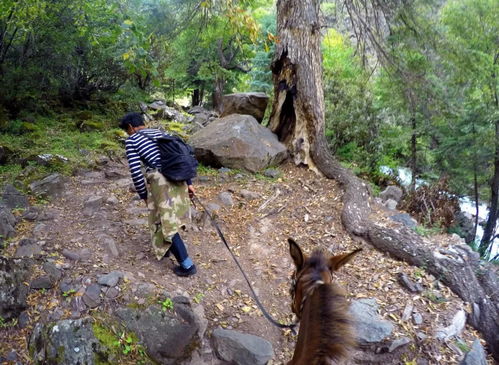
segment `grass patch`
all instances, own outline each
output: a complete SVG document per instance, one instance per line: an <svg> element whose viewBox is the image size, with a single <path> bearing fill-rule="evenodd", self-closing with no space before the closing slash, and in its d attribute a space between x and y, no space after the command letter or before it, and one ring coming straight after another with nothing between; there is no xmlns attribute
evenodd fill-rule
<svg viewBox="0 0 499 365"><path fill-rule="evenodd" d="M29 116L29 122L14 120L7 121L2 127L0 132L0 145L8 148L11 152L6 165L0 166L0 184L4 185L15 181L26 185L51 173L56 172L66 175L70 175L79 167L92 167L96 156L123 154L122 141L124 137L123 133L108 121L117 119L87 110L84 111L73 111L51 117L41 116ZM102 125L104 130L94 130L82 131L77 127L82 118L81 113L85 113L85 118L91 117L92 123ZM68 159L67 163L55 158L44 164L37 162L35 157L42 154L59 155Z"/></svg>

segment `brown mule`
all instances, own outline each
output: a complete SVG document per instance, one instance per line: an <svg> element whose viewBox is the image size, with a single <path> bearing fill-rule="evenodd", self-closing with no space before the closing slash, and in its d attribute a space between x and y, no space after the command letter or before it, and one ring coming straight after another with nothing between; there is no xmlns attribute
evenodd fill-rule
<svg viewBox="0 0 499 365"><path fill-rule="evenodd" d="M355 338L352 328L352 321L348 313L348 304L345 297L345 291L333 282L332 274L352 259L361 249L356 250L347 254L333 256L328 259L319 251L314 251L310 257L305 256L296 242L288 238L291 256L296 266L291 290L292 300L292 310L300 321L300 326L298 338L293 357L287 365L326 365L337 364L346 359L355 345Z"/></svg>

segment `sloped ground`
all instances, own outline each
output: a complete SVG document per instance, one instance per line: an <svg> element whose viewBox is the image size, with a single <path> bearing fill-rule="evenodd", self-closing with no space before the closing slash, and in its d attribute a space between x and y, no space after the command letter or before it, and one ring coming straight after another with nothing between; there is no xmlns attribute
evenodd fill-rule
<svg viewBox="0 0 499 365"><path fill-rule="evenodd" d="M313 172L290 165L281 166L281 178L272 180L257 178L253 175L219 173L200 177L196 183L197 194L204 203L215 202L222 207L217 213L217 219L224 233L267 309L278 319L288 323L292 320L289 292L289 281L293 267L288 251L287 237L293 237L308 254L316 248L336 253L363 247L363 252L337 275L337 281L348 290L350 299L377 297L381 316L395 323L393 338L410 337L411 344L391 354L380 356L380 360L386 364L432 364L457 364L462 355L455 341L444 343L433 339L433 333L437 327L447 326L456 312L467 305L421 268L415 268L389 258L364 243L352 241L342 228L340 220L342 191L335 181L316 176ZM172 273L173 262L168 259L157 261L150 251L147 227L147 209L131 190L126 164L116 163L96 171L84 173L71 179L63 198L51 202L47 209L55 218L36 225L25 222L18 225L18 239L31 236L34 228L36 237L44 242L45 257L52 257L64 268L64 277L90 279L114 270L127 272L120 296L103 304L102 308L112 307L121 302L142 301L135 290L140 283L151 283L159 293L165 291L175 294L185 294L203 305L209 323L207 333L219 326L261 336L272 343L275 354L272 364L284 364L291 358L296 338L290 332L276 329L262 316L251 297L243 278L226 249L200 210L183 234L190 253L198 267L198 275L188 278L178 278ZM14 328L0 329L0 355L14 348L22 357L23 363L28 363L26 339L35 323L49 317L57 310L63 318L78 315L65 305L66 299L57 286L47 291L33 291L30 295L30 325L22 331ZM421 294L409 294L397 281L397 274L402 272L425 288ZM63 248L77 251L88 248L89 260L71 261L62 255ZM85 202L93 196L116 197L98 209L84 209ZM412 319L402 320L404 310L411 304L422 317L422 323L416 326ZM216 199L221 192L231 192L235 204L231 207L224 206ZM462 335L463 343L469 347L478 333L467 327ZM372 355L358 351L356 363L374 363ZM219 364L205 345L202 356L207 364ZM238 193L243 189L258 193L259 197L253 200L242 198ZM377 219L393 225L382 209L374 213ZM108 247L109 240L115 243L119 253L116 257ZM449 236L436 237L435 244L447 244ZM16 248L15 244L6 251L12 256Z"/></svg>

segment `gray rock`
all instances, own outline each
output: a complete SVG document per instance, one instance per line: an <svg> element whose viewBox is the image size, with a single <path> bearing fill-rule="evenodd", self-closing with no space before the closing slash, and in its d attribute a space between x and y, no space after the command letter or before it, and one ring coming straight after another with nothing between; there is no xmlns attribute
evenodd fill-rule
<svg viewBox="0 0 499 365"><path fill-rule="evenodd" d="M217 328L213 332L213 340L215 349L219 357L226 361L240 365L264 365L270 360L273 355L272 345L267 340L253 335L241 333L236 331Z"/></svg>
<svg viewBox="0 0 499 365"><path fill-rule="evenodd" d="M30 207L23 213L22 218L29 221L36 221L40 213L40 209L37 207Z"/></svg>
<svg viewBox="0 0 499 365"><path fill-rule="evenodd" d="M232 115L219 119L215 121L193 135L188 142L194 147L197 159L204 164L217 167L223 166L238 169L245 169L252 172L257 172L271 165L277 165L287 157L287 150L285 146L278 141L276 136L268 129L260 125L253 117L246 115L232 114Z"/></svg>
<svg viewBox="0 0 499 365"><path fill-rule="evenodd" d="M478 339L476 339L473 343L472 348L465 356L463 360L460 364L461 365L487 365L486 354L483 347Z"/></svg>
<svg viewBox="0 0 499 365"><path fill-rule="evenodd" d="M378 312L378 305L375 298L370 298L368 299L362 299L353 301L350 308L350 312L354 319L358 339L360 344L367 344L380 342L387 337L390 336L394 328L393 324L389 321L380 319Z"/></svg>
<svg viewBox="0 0 499 365"><path fill-rule="evenodd" d="M72 313L73 318L78 318L82 315L80 314L87 309L87 306L84 301L82 296L71 296L70 306L73 312ZM80 294L78 291L78 295Z"/></svg>
<svg viewBox="0 0 499 365"><path fill-rule="evenodd" d="M421 332L417 332L416 335L418 339L418 340L423 341L427 339L428 337L425 333Z"/></svg>
<svg viewBox="0 0 499 365"><path fill-rule="evenodd" d="M115 313L127 329L136 333L147 352L156 362L163 364L177 364L190 359L194 350L200 347L201 341L195 313L191 309L190 305L181 300L174 298L173 302L174 306L173 310L169 310L163 311L161 307L155 304L144 309L125 308L119 308Z"/></svg>
<svg viewBox="0 0 499 365"><path fill-rule="evenodd" d="M413 320L415 325L421 325L423 323L423 319L422 315L418 312L414 312L412 315Z"/></svg>
<svg viewBox="0 0 499 365"><path fill-rule="evenodd" d="M127 170L115 168L110 168L112 169L105 170L104 173L105 178L110 179L122 179L128 177L128 173Z"/></svg>
<svg viewBox="0 0 499 365"><path fill-rule="evenodd" d="M379 194L379 197L383 200L381 201L386 201L389 199L391 199L398 203L402 197L403 193L403 192L399 187L395 186L388 186L384 191Z"/></svg>
<svg viewBox="0 0 499 365"><path fill-rule="evenodd" d="M226 206L233 206L234 202L232 198L232 194L228 192L221 192L218 197L222 204Z"/></svg>
<svg viewBox="0 0 499 365"><path fill-rule="evenodd" d="M14 154L12 150L11 151L8 147L1 145L0 146L0 165L3 165L7 163L14 158Z"/></svg>
<svg viewBox="0 0 499 365"><path fill-rule="evenodd" d="M37 238L42 238L46 237L48 233L49 233L51 228L47 225L43 223L37 223L32 232L34 237Z"/></svg>
<svg viewBox="0 0 499 365"><path fill-rule="evenodd" d="M269 98L265 93L259 92L248 92L246 93L237 93L224 95L222 98L222 112L221 117L223 117L232 114L245 114L253 116L260 124L262 122Z"/></svg>
<svg viewBox="0 0 499 365"><path fill-rule="evenodd" d="M57 197L61 196L64 191L65 185L65 180L62 175L56 173L48 176L41 180L33 182L29 186L33 194L44 197L51 198Z"/></svg>
<svg viewBox="0 0 499 365"><path fill-rule="evenodd" d="M388 217L393 221L401 223L406 226L410 228L415 228L417 225L417 221L408 214L406 213L401 213Z"/></svg>
<svg viewBox="0 0 499 365"><path fill-rule="evenodd" d="M91 251L87 248L85 248L78 251L73 251L65 249L62 251L62 255L69 259L77 261L85 261L89 259L92 255Z"/></svg>
<svg viewBox="0 0 499 365"><path fill-rule="evenodd" d="M406 337L402 337L402 338L397 339L394 341L392 343L389 347L388 352L392 352L398 348L407 344L411 342L410 338Z"/></svg>
<svg viewBox="0 0 499 365"><path fill-rule="evenodd" d="M109 253L114 257L119 257L119 251L116 244L115 240L109 237L108 238L104 238L102 241Z"/></svg>
<svg viewBox="0 0 499 365"><path fill-rule="evenodd" d="M391 210L396 210L397 204L398 204L395 200L391 199L388 199L387 201L382 204L388 209Z"/></svg>
<svg viewBox="0 0 499 365"><path fill-rule="evenodd" d="M51 279L48 275L38 277L31 282L30 287L33 289L51 289L54 285L52 280Z"/></svg>
<svg viewBox="0 0 499 365"><path fill-rule="evenodd" d="M61 294L68 293L72 291L76 292L78 290L79 286L75 283L72 282L71 279L66 278L61 281L59 285L59 288L61 292Z"/></svg>
<svg viewBox="0 0 499 365"><path fill-rule="evenodd" d="M57 365L68 364L84 364L91 365L96 364L97 357L101 362L108 363L112 363L113 357L110 356L109 349L102 345L94 335L92 326L94 321L91 317L74 320L69 319L45 324L38 323L35 327L29 341L30 354L35 364L53 364Z"/></svg>
<svg viewBox="0 0 499 365"><path fill-rule="evenodd" d="M410 292L415 293L421 293L423 290L423 286L422 288L421 284L412 282L405 273L398 273L397 277L399 282L403 287L407 288Z"/></svg>
<svg viewBox="0 0 499 365"><path fill-rule="evenodd" d="M26 300L29 288L25 283L29 278L30 274L30 260L24 260L7 258L0 256L0 317L6 320L17 318L21 312L27 308L27 304Z"/></svg>
<svg viewBox="0 0 499 365"><path fill-rule="evenodd" d="M14 236L16 231L15 230L16 218L12 214L8 208L2 207L0 205L0 244L5 239L10 238Z"/></svg>
<svg viewBox="0 0 499 365"><path fill-rule="evenodd" d="M28 158L29 161L33 161L42 166L54 166L64 164L69 162L68 158L58 154L38 154L40 155L35 155Z"/></svg>
<svg viewBox="0 0 499 365"><path fill-rule="evenodd" d="M75 251L72 251L67 249L63 249L62 254L65 257L71 260L77 261L81 260L81 257L79 253Z"/></svg>
<svg viewBox="0 0 499 365"><path fill-rule="evenodd" d="M100 276L98 280L98 284L103 285L110 287L113 287L117 285L121 277L122 279L123 277L123 273L118 271L113 271L109 273L101 276Z"/></svg>
<svg viewBox="0 0 499 365"><path fill-rule="evenodd" d="M30 319L29 314L26 312L28 311L24 311L19 315L18 320L18 325L20 329L26 328L29 323Z"/></svg>
<svg viewBox="0 0 499 365"><path fill-rule="evenodd" d="M280 171L276 169L275 169L270 168L263 171L263 175L270 178L278 178L280 175Z"/></svg>
<svg viewBox="0 0 499 365"><path fill-rule="evenodd" d="M207 210L211 213L217 213L221 208L218 204L210 202L206 206Z"/></svg>
<svg viewBox="0 0 499 365"><path fill-rule="evenodd" d="M84 212L85 214L89 214L93 213L101 208L105 199L101 196L92 196L85 201L84 206Z"/></svg>
<svg viewBox="0 0 499 365"><path fill-rule="evenodd" d="M244 189L239 192L239 193L241 197L248 200L252 200L260 198L260 194L255 192L249 191Z"/></svg>
<svg viewBox="0 0 499 365"><path fill-rule="evenodd" d="M21 208L25 209L29 207L29 203L27 197L20 192L12 185L8 184L5 188L3 193L2 200L3 203L7 208L12 209L17 208Z"/></svg>
<svg viewBox="0 0 499 365"><path fill-rule="evenodd" d="M95 308L96 307L101 303L101 299L100 296L101 290L100 285L96 284L92 284L86 288L85 293L83 296L83 300L86 305L91 308Z"/></svg>
<svg viewBox="0 0 499 365"><path fill-rule="evenodd" d="M435 337L439 339L447 339L460 334L463 330L466 323L466 312L462 309L455 314L452 320L450 325L446 327L436 329Z"/></svg>
<svg viewBox="0 0 499 365"><path fill-rule="evenodd" d="M52 281L55 281L53 282L60 280L62 276L62 272L56 266L56 265L51 262L45 262L43 265L43 267L44 271L48 274Z"/></svg>
<svg viewBox="0 0 499 365"><path fill-rule="evenodd" d="M42 252L42 250L40 246L36 244L24 244L26 245L19 246L16 250L14 257L19 258L23 257L26 258L32 258L40 256Z"/></svg>
<svg viewBox="0 0 499 365"><path fill-rule="evenodd" d="M14 350L11 350L8 354L7 353L6 360L12 362L17 360L18 355L16 351Z"/></svg>
<svg viewBox="0 0 499 365"><path fill-rule="evenodd" d="M114 299L118 297L120 293L119 289L118 289L114 287L109 287L111 288L107 288L104 293L106 298L109 299Z"/></svg>
<svg viewBox="0 0 499 365"><path fill-rule="evenodd" d="M111 205L115 205L119 204L119 201L116 196L112 195L110 196L106 199L106 203Z"/></svg>
<svg viewBox="0 0 499 365"><path fill-rule="evenodd" d="M459 211L455 216L455 222L454 226L459 233L460 237L464 238L465 242L468 244L474 241L475 238L473 234L474 232L474 222L472 218L468 216L465 212Z"/></svg>

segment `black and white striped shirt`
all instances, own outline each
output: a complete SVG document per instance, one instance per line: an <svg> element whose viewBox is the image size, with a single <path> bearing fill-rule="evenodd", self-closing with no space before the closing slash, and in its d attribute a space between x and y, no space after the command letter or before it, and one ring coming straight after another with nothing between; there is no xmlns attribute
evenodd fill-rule
<svg viewBox="0 0 499 365"><path fill-rule="evenodd" d="M141 166L141 162L146 167L155 168L159 168L161 163L159 150L155 138L161 137L164 133L157 129L149 129L145 128L127 138L125 142L126 154L133 182L137 192L141 199L147 199L147 192L144 175Z"/></svg>

